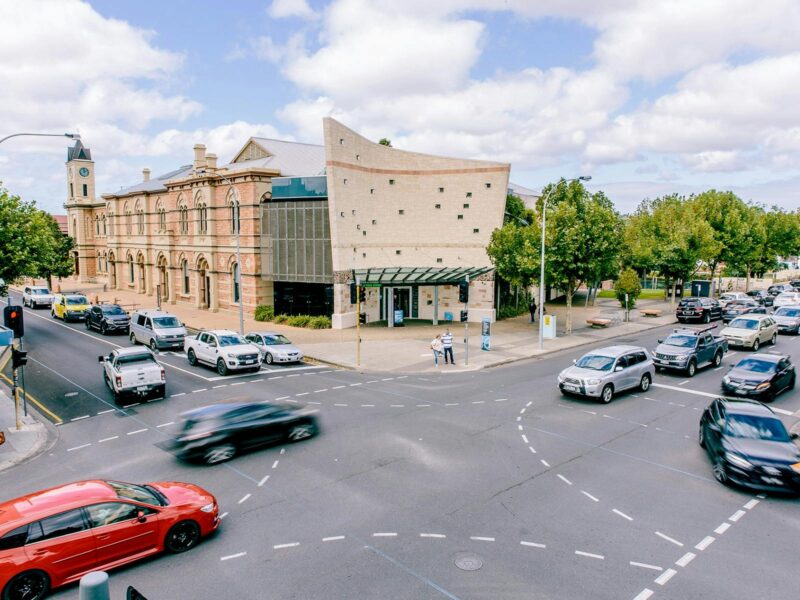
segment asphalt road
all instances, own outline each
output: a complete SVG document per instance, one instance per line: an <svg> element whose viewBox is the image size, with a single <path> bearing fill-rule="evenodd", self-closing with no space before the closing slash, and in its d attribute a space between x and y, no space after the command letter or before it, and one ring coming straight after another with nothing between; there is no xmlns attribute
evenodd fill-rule
<svg viewBox="0 0 800 600"><path fill-rule="evenodd" d="M713 479L707 457L696 441L700 412L718 392L723 370L703 369L693 378L660 373L650 391L619 396L609 406L560 396L554 375L587 349L490 370L425 376L367 375L324 368L277 368L251 376L218 378L212 370L188 367L184 357L165 355L170 398L116 410L101 379L97 356L125 339L87 334L82 325L64 327L41 311L26 317L26 346L31 356L28 385L37 400L62 419L57 445L35 461L0 474L3 498L78 479L103 477L134 481L179 480L195 482L216 494L226 515L219 533L185 555L159 557L113 572L112 592L121 599L130 584L152 599L286 598L447 599L548 598L558 599L735 598L794 597L795 543L800 527L796 499L774 498L722 486ZM212 468L183 464L161 449L180 411L236 398L278 399L318 408L323 434L306 442L261 450ZM781 395L773 406L789 427L800 416L800 394ZM652 347L666 329L617 341ZM800 338L781 337L775 351L797 354ZM53 596L66 599L78 596L74 585Z"/></svg>

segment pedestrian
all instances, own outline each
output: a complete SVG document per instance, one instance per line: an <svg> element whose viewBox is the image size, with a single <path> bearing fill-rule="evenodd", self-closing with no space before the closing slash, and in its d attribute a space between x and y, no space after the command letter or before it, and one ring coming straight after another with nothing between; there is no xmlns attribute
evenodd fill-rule
<svg viewBox="0 0 800 600"><path fill-rule="evenodd" d="M443 344L441 338L441 334L437 334L435 338L431 341L431 348L433 352L434 361L434 365L438 366L439 362L439 358L443 353Z"/></svg>
<svg viewBox="0 0 800 600"><path fill-rule="evenodd" d="M444 353L445 364L448 364L448 357L449 355L450 362L449 364L455 364L454 360L453 349L453 336L450 332L448 327L445 333L441 337Z"/></svg>
<svg viewBox="0 0 800 600"><path fill-rule="evenodd" d="M535 323L535 319L537 308L537 306L534 298L532 297L529 304L529 308L531 320L532 323Z"/></svg>

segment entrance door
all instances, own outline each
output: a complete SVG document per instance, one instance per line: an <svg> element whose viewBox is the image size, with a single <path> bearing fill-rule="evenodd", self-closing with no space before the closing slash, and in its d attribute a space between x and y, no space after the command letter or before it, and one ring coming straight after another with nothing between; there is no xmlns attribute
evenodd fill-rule
<svg viewBox="0 0 800 600"><path fill-rule="evenodd" d="M78 253L74 253L74 267L75 275L80 275L79 257Z"/></svg>
<svg viewBox="0 0 800 600"><path fill-rule="evenodd" d="M386 307L387 321L389 326L403 326L403 320L410 318L411 300L411 288L403 287L405 288L391 288L389 293L385 294L386 302ZM396 311L402 311L402 321L396 313Z"/></svg>
<svg viewBox="0 0 800 600"><path fill-rule="evenodd" d="M206 274L205 279L205 299L206 307L209 308L211 307L211 285L210 276Z"/></svg>

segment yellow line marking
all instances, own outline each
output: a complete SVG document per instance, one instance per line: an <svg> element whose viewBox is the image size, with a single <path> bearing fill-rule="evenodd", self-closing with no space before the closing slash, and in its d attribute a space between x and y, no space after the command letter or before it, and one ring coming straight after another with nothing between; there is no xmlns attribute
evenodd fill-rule
<svg viewBox="0 0 800 600"><path fill-rule="evenodd" d="M44 405L33 397L30 393L26 391L26 398L34 404L38 409L42 411L55 420L59 424L63 423L63 420L57 415L44 406ZM8 383L8 384L13 385L13 382L8 377L1 373L0 372L0 377Z"/></svg>
<svg viewBox="0 0 800 600"><path fill-rule="evenodd" d="M11 358L12 355L11 352L8 352L5 360L0 365L0 371L4 370L8 362Z"/></svg>

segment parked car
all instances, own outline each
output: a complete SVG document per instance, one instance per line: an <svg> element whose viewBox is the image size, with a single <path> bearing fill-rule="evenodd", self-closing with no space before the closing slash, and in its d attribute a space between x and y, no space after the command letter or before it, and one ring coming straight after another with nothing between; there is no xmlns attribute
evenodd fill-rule
<svg viewBox="0 0 800 600"><path fill-rule="evenodd" d="M278 363L301 362L303 359L303 353L282 334L273 332L256 332L245 335L246 340L258 347L262 362L268 364Z"/></svg>
<svg viewBox="0 0 800 600"><path fill-rule="evenodd" d="M131 318L129 338L133 344L140 343L147 345L154 351L171 348L183 348L187 333L184 326L177 317L169 313L156 310L146 309L135 311Z"/></svg>
<svg viewBox="0 0 800 600"><path fill-rule="evenodd" d="M160 552L179 553L189 550L220 526L218 503L211 493L193 484L173 482L157 482L141 485L113 481L93 480L62 485L0 503L0 591L2 600L41 600L53 589L78 580L87 572L109 570Z"/></svg>
<svg viewBox="0 0 800 600"><path fill-rule="evenodd" d="M166 394L166 379L164 367L159 364L151 351L144 348L117 348L107 355L97 357L103 365L104 373L104 382L112 392L115 402L119 403L121 399L131 396L143 396L152 395L163 398Z"/></svg>
<svg viewBox="0 0 800 600"><path fill-rule="evenodd" d="M782 422L770 408L754 400L718 398L714 400L704 411L699 424L699 443L706 451L711 460L714 477L723 484L733 483L754 489L786 491L797 493L800 489L800 450L796 444L797 434L789 434Z"/></svg>
<svg viewBox="0 0 800 600"><path fill-rule="evenodd" d="M788 283L783 283L781 284L776 284L769 287L767 291L770 295L776 296L784 292L790 292L794 291L794 287Z"/></svg>
<svg viewBox="0 0 800 600"><path fill-rule="evenodd" d="M25 286L23 290L22 302L24 306L28 306L33 309L45 306L49 308L52 306L55 298L54 294L46 286Z"/></svg>
<svg viewBox="0 0 800 600"><path fill-rule="evenodd" d="M784 391L794 389L796 381L796 373L789 356L768 354L749 355L742 359L723 377L721 386L726 395L750 397L766 402L774 400L776 396Z"/></svg>
<svg viewBox="0 0 800 600"><path fill-rule="evenodd" d="M783 306L800 305L800 293L792 291L790 292L783 292L776 296L773 303L773 308L779 308Z"/></svg>
<svg viewBox="0 0 800 600"><path fill-rule="evenodd" d="M778 326L774 319L767 315L746 315L736 318L725 328L719 334L727 339L729 346L748 347L757 352L761 344L768 343L774 345L777 341Z"/></svg>
<svg viewBox="0 0 800 600"><path fill-rule="evenodd" d="M312 437L319 432L319 426L313 412L301 407L262 402L245 403L226 403L198 408L182 414L178 433L173 442L173 450L178 457L184 460L200 460L209 465L229 460L243 451L270 444L288 441L298 441Z"/></svg>
<svg viewBox="0 0 800 600"><path fill-rule="evenodd" d="M583 356L558 375L558 385L562 393L598 398L604 403L609 403L617 393L632 389L648 390L655 374L654 362L645 349L641 347L620 345L597 349Z"/></svg>
<svg viewBox="0 0 800 600"><path fill-rule="evenodd" d="M735 300L728 303L723 310L722 317L723 323L727 323L736 317L746 314L767 314L767 308L764 306L748 298L747 300Z"/></svg>
<svg viewBox="0 0 800 600"><path fill-rule="evenodd" d="M6 297L8 294L8 285L3 278L0 278L0 297Z"/></svg>
<svg viewBox="0 0 800 600"><path fill-rule="evenodd" d="M691 321L700 321L704 323L708 323L712 320L721 318L722 310L720 304L715 299L702 297L688 297L680 301L676 310L676 317L679 322L684 323Z"/></svg>
<svg viewBox="0 0 800 600"><path fill-rule="evenodd" d="M749 299L748 298L747 294L743 292L727 292L721 294L719 300L720 306L724 309L727 304L733 301Z"/></svg>
<svg viewBox="0 0 800 600"><path fill-rule="evenodd" d="M796 334L800 333L800 306L785 306L777 309L772 315L778 325L779 333L791 333Z"/></svg>
<svg viewBox="0 0 800 600"><path fill-rule="evenodd" d="M194 337L187 337L184 342L188 360L191 365L204 363L215 367L220 375L227 375L230 370L242 370L259 371L261 362L259 348L255 345L248 342L236 332L225 330L202 331Z"/></svg>
<svg viewBox="0 0 800 600"><path fill-rule="evenodd" d="M659 343L652 355L656 370L673 369L685 372L689 377L693 377L699 365L710 364L716 367L721 364L723 356L728 350L728 344L726 338L719 336L715 336L709 332L717 326L713 325L695 329L685 328L677 328L665 339L658 339Z"/></svg>
<svg viewBox="0 0 800 600"><path fill-rule="evenodd" d="M767 307L771 307L773 305L774 297L765 290L752 290L746 293L748 296L758 302Z"/></svg>
<svg viewBox="0 0 800 600"><path fill-rule="evenodd" d="M101 304L93 306L86 312L85 323L87 330L96 329L104 335L111 332L121 332L125 334L129 334L130 324L130 319L128 313L118 305L114 304Z"/></svg>
<svg viewBox="0 0 800 600"><path fill-rule="evenodd" d="M795 291L800 291L800 279L792 279L794 280L790 280L789 284L793 287Z"/></svg>
<svg viewBox="0 0 800 600"><path fill-rule="evenodd" d="M65 321L85 319L86 312L91 305L88 299L83 294L56 294L51 309L51 316L54 318L59 318Z"/></svg>

